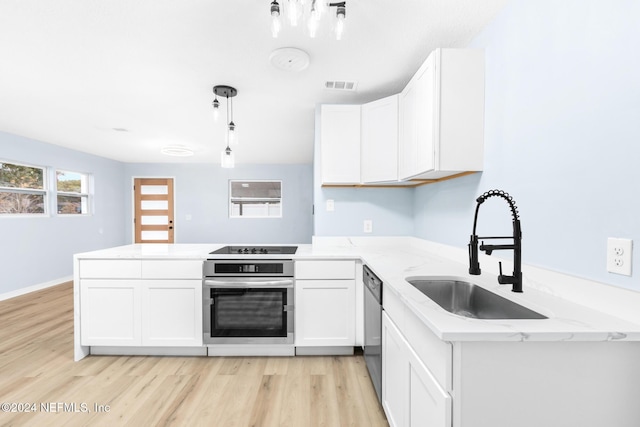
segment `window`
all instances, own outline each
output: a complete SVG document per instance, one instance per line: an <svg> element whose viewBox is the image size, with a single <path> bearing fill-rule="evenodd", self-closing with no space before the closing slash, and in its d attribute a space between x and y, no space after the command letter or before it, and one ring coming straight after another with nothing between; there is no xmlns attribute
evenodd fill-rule
<svg viewBox="0 0 640 427"><path fill-rule="evenodd" d="M46 214L47 210L45 172L45 168L4 162L0 162L0 215L13 214Z"/></svg>
<svg viewBox="0 0 640 427"><path fill-rule="evenodd" d="M56 170L56 177L57 205L57 213L63 215L68 215L89 214L89 175L81 173L75 172Z"/></svg>
<svg viewBox="0 0 640 427"><path fill-rule="evenodd" d="M257 218L261 218L274 217L278 218L282 217L282 198L281 193L282 181L240 181L230 180L230 217Z"/></svg>

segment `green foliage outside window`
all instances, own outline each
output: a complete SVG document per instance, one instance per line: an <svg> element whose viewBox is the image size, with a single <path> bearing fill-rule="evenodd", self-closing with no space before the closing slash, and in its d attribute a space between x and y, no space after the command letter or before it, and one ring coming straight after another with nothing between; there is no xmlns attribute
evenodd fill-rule
<svg viewBox="0 0 640 427"><path fill-rule="evenodd" d="M0 214L19 214L23 213L36 214L41 214L45 212L44 168L40 168L8 163L0 163Z"/></svg>

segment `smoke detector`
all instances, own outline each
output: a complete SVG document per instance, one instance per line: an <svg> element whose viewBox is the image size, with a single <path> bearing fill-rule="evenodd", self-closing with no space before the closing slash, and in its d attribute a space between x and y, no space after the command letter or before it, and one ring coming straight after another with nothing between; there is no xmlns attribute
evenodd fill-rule
<svg viewBox="0 0 640 427"><path fill-rule="evenodd" d="M306 52L300 49L287 47L289 48L282 48L275 50L271 53L269 58L272 65L281 70L292 72L298 72L302 71L308 67L310 62L310 57Z"/></svg>

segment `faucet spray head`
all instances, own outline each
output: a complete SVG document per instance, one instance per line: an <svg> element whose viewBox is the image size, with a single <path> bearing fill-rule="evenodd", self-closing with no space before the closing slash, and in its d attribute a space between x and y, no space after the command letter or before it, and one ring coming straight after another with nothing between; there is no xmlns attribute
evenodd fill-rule
<svg viewBox="0 0 640 427"><path fill-rule="evenodd" d="M471 235L470 242L468 246L469 250L469 274L474 275L480 275L481 271L478 259L478 237L475 235Z"/></svg>

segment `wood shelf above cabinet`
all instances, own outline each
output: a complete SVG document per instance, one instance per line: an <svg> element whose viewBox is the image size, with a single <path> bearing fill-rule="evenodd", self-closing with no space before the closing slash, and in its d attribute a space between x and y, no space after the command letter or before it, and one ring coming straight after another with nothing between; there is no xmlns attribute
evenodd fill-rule
<svg viewBox="0 0 640 427"><path fill-rule="evenodd" d="M391 183L375 183L367 184L363 183L359 184L322 184L322 187L329 188L411 188L429 184L431 184L466 176L481 172L475 171L464 171L456 174L434 179L411 179L407 181L399 181Z"/></svg>

